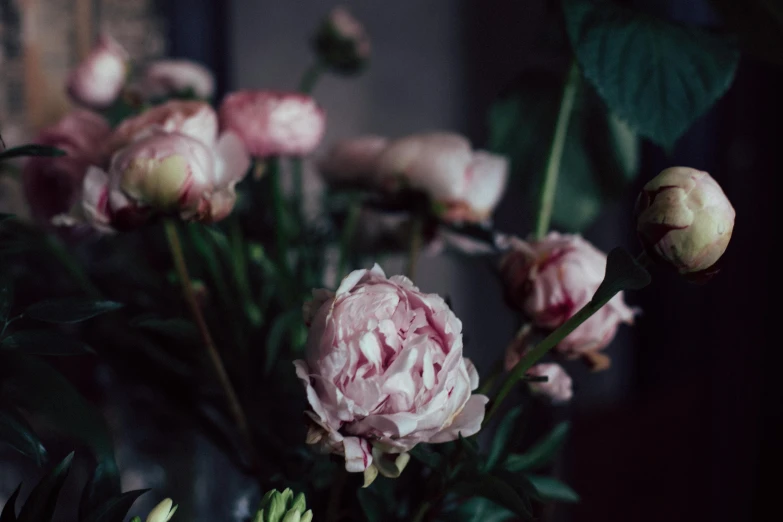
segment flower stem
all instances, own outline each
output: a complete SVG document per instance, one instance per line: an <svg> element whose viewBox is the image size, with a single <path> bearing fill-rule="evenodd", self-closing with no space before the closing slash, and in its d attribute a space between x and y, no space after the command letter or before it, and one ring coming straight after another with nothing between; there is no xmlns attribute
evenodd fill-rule
<svg viewBox="0 0 783 522"><path fill-rule="evenodd" d="M361 203L358 198L351 201L345 224L344 224L340 240L340 246L338 267L337 274L337 282L341 281L345 274L348 262L348 256L350 247L357 227L361 209Z"/></svg>
<svg viewBox="0 0 783 522"><path fill-rule="evenodd" d="M278 158L273 158L269 164L269 173L272 186L272 201L275 224L276 254L278 259L279 269L283 271L287 277L288 271L288 259L287 255L288 251L288 221L286 213L284 196L281 185L279 163Z"/></svg>
<svg viewBox="0 0 783 522"><path fill-rule="evenodd" d="M197 301L187 267L176 224L173 220L166 220L165 229L172 257L182 288L184 298L196 323L209 357L229 405L230 410L244 443L253 467L257 470L258 458L245 414L210 333L201 309Z"/></svg>
<svg viewBox="0 0 783 522"><path fill-rule="evenodd" d="M411 234L410 239L408 264L406 272L407 277L412 281L415 281L416 268L423 240L423 217L417 213L412 214Z"/></svg>
<svg viewBox="0 0 783 522"><path fill-rule="evenodd" d="M427 513L431 507L431 502L425 501L421 506L413 518L411 522L422 522L427 514Z"/></svg>
<svg viewBox="0 0 783 522"><path fill-rule="evenodd" d="M551 145L546 165L543 182L541 186L535 230L535 238L542 239L548 231L552 215L560 166L567 135L570 118L572 112L580 78L578 66L574 60L571 66L564 87Z"/></svg>
<svg viewBox="0 0 783 522"><path fill-rule="evenodd" d="M318 80L325 69L321 61L316 59L304 73L299 84L299 91L305 94L310 94L313 90Z"/></svg>
<svg viewBox="0 0 783 522"><path fill-rule="evenodd" d="M498 410L502 402L512 389L516 383L524 377L525 373L529 369L548 352L613 298L617 291L597 301L591 300L575 314L563 324L552 332L521 359L507 376L500 389L495 397L489 410L483 422L485 426Z"/></svg>

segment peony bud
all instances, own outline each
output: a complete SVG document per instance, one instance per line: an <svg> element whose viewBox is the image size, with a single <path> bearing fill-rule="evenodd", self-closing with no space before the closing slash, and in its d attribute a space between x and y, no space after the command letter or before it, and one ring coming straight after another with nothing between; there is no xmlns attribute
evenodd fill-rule
<svg viewBox="0 0 783 522"><path fill-rule="evenodd" d="M731 238L735 217L735 211L720 186L708 173L685 167L673 167L665 170L645 185L637 201L637 232L646 251L653 259L673 266L679 273L692 280L705 280L717 272L716 264L725 251Z"/></svg>
<svg viewBox="0 0 783 522"><path fill-rule="evenodd" d="M257 513L254 518L254 522L311 522L313 517L312 510L306 510L306 503L304 494L300 493L295 496L290 488L286 488L282 493L276 490L272 490L266 493L262 499Z"/></svg>
<svg viewBox="0 0 783 522"><path fill-rule="evenodd" d="M254 91L246 90L229 94L223 101L219 111L221 127L236 132L244 142L251 155L258 158L279 155L302 156L310 153L318 146L325 130L325 113L312 98L303 94L266 91Z"/></svg>
<svg viewBox="0 0 783 522"><path fill-rule="evenodd" d="M506 298L510 306L523 312L536 328L551 331L560 326L591 300L603 279L606 268L606 255L577 235L561 235L553 231L542 240L533 242L513 241L511 250L503 257L500 269L505 288ZM620 323L632 324L634 311L625 304L621 292L589 318L558 344L557 350L569 356L580 356L603 349L610 343Z"/></svg>
<svg viewBox="0 0 783 522"><path fill-rule="evenodd" d="M170 498L166 498L157 505L149 514L145 522L168 522L173 516L179 506L173 504L173 502Z"/></svg>
<svg viewBox="0 0 783 522"><path fill-rule="evenodd" d="M97 109L103 109L108 107L118 98L126 79L129 56L119 43L107 34L103 34L83 62L72 71L67 81L67 91L73 101L86 107Z"/></svg>
<svg viewBox="0 0 783 522"><path fill-rule="evenodd" d="M80 199L81 189L86 172L90 166L101 166L108 160L102 152L102 145L110 133L109 125L100 115L84 110L75 110L68 114L55 125L42 131L35 141L40 144L52 146L63 150L67 155L58 157L34 157L27 160L22 173L23 190L33 217L40 222L48 224L55 215L69 212Z"/></svg>
<svg viewBox="0 0 783 522"><path fill-rule="evenodd" d="M295 361L297 375L304 384L311 409L306 412L311 422L311 433L307 436L323 451L343 456L348 472L365 472L374 465L380 473L398 474L408 461L398 457L420 443L446 442L473 435L479 431L488 399L482 395L470 395L478 386L478 375L473 365L462 354L461 323L443 300L435 294L423 294L406 277L398 276L387 279L380 267L376 265L370 270L357 270L345 277L335 293L324 291L314 292L313 299L305 308L305 324L309 325L305 360ZM313 431L321 431L321 437L313 436ZM376 462L381 456L389 462ZM374 478L372 469L366 479Z"/></svg>
<svg viewBox="0 0 783 522"><path fill-rule="evenodd" d="M191 95L201 99L209 99L213 96L215 88L215 79L210 70L200 64L187 60L160 60L153 63L146 68L143 79L137 86L143 99L152 100L175 96Z"/></svg>
<svg viewBox="0 0 783 522"><path fill-rule="evenodd" d="M359 72L365 67L369 59L371 50L371 43L363 25L353 17L351 13L344 7L338 6L331 11L322 24L313 42L315 50L322 62L337 73L349 75Z"/></svg>
<svg viewBox="0 0 783 522"><path fill-rule="evenodd" d="M561 403L569 401L573 397L572 380L570 377L560 365L549 363L535 365L528 370L527 375L537 377L546 377L548 381L542 382L529 382L529 388L533 393L542 395L546 397L554 403Z"/></svg>
<svg viewBox="0 0 783 522"><path fill-rule="evenodd" d="M319 164L319 168L326 182L333 185L348 185L373 186L378 165L378 158L388 143L388 139L377 136L364 136L362 137L340 141L333 146L329 153Z"/></svg>

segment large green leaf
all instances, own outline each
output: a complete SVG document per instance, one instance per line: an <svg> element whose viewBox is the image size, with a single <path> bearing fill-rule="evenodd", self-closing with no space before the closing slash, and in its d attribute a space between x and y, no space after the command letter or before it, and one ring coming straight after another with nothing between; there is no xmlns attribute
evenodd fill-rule
<svg viewBox="0 0 783 522"><path fill-rule="evenodd" d="M4 338L0 343L0 350L15 350L31 354L59 356L94 354L94 350L86 344L63 333L51 330L29 330L16 332Z"/></svg>
<svg viewBox="0 0 783 522"><path fill-rule="evenodd" d="M145 489L143 490L136 490L127 492L108 500L99 506L86 517L81 522L122 522L133 504L138 498L149 490Z"/></svg>
<svg viewBox="0 0 783 522"><path fill-rule="evenodd" d="M535 491L535 495L539 500L546 501L550 501L567 502L571 503L579 501L579 495L571 488L567 485L552 477L533 475L526 475L526 479L531 483Z"/></svg>
<svg viewBox="0 0 783 522"><path fill-rule="evenodd" d="M101 506L107 505L111 500L119 498L121 490L120 481L119 470L113 459L107 459L97 465L90 479L83 489L79 505L79 519L83 520L92 514L97 512Z"/></svg>
<svg viewBox="0 0 783 522"><path fill-rule="evenodd" d="M17 520L15 508L16 502L17 499L21 490L21 483L8 499L0 515L0 522L16 522Z"/></svg>
<svg viewBox="0 0 783 522"><path fill-rule="evenodd" d="M36 415L60 432L85 443L91 448L99 461L113 459L113 448L106 424L96 409L86 401L60 373L38 357L20 352L2 350L0 354L0 380L3 384L7 399L20 408Z"/></svg>
<svg viewBox="0 0 783 522"><path fill-rule="evenodd" d="M549 463L556 455L562 446L566 439L570 426L568 422L561 422L543 439L536 444L527 452L521 455L510 455L506 460L504 464L504 468L512 472L517 472L525 470L537 469Z"/></svg>
<svg viewBox="0 0 783 522"><path fill-rule="evenodd" d="M631 130L608 111L592 88L582 82L578 87L564 146L552 216L554 223L563 230L578 232L590 225L598 215L603 205L619 197L636 174L638 166L638 139ZM536 69L527 71L520 76L512 89L492 106L489 117L490 133L489 149L510 157L512 174L523 183L523 192L530 196L525 206L535 208L557 117L565 75L550 70Z"/></svg>
<svg viewBox="0 0 783 522"><path fill-rule="evenodd" d="M515 489L512 485L496 476L488 474L483 474L468 482L463 483L456 488L457 492L472 497L482 497L508 509L520 517L529 521L532 517L529 504Z"/></svg>
<svg viewBox="0 0 783 522"><path fill-rule="evenodd" d="M121 303L110 301L97 301L92 299L82 298L65 298L43 301L29 306L25 311L25 315L31 318L42 321L54 323L74 323L83 321L94 317L101 314L117 310L123 306Z"/></svg>
<svg viewBox="0 0 783 522"><path fill-rule="evenodd" d="M601 97L614 112L640 134L667 148L671 148L679 137L724 94L731 84L738 64L739 54L733 41L697 28L681 26L611 2L587 0L563 0L567 29L579 64L585 76L596 88Z"/></svg>
<svg viewBox="0 0 783 522"><path fill-rule="evenodd" d="M486 470L490 470L498 463L506 448L509 439L514 431L517 421L521 413L521 405L511 409L502 420L494 436L485 465Z"/></svg>
<svg viewBox="0 0 783 522"><path fill-rule="evenodd" d="M13 410L8 408L4 408L0 410L0 442L4 442L22 454L31 458L40 466L46 461L46 450L38 437L23 417Z"/></svg>
<svg viewBox="0 0 783 522"><path fill-rule="evenodd" d="M31 144L10 148L0 152L0 161L6 160L19 157L29 157L33 156L52 157L62 156L66 154L64 151L53 147L43 145Z"/></svg>
<svg viewBox="0 0 783 522"><path fill-rule="evenodd" d="M73 453L71 453L53 470L38 483L26 500L24 505L20 511L18 518L18 522L50 522L54 514L59 494L65 481L73 459Z"/></svg>

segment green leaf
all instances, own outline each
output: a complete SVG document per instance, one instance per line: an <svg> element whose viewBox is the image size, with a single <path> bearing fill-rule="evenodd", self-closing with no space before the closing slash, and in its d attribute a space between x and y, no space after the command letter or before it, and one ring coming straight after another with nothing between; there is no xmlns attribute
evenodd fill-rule
<svg viewBox="0 0 783 522"><path fill-rule="evenodd" d="M377 492L374 484L368 488L362 488L357 491L357 498L360 506L368 522L382 522L389 519L387 515L388 510L388 506L383 497Z"/></svg>
<svg viewBox="0 0 783 522"><path fill-rule="evenodd" d="M543 501L554 501L572 503L578 502L580 499L579 495L571 488L567 485L552 477L533 475L526 475L525 477L532 485L535 491L535 496Z"/></svg>
<svg viewBox="0 0 783 522"><path fill-rule="evenodd" d="M462 483L456 488L458 492L473 497L482 497L494 502L510 510L518 516L528 520L532 519L532 515L528 504L517 492L512 486L505 481L493 475L485 474L472 481Z"/></svg>
<svg viewBox="0 0 783 522"><path fill-rule="evenodd" d="M499 425L489 451L484 469L491 470L499 461L505 450L509 439L514 430L517 421L521 413L521 406L516 406L509 411Z"/></svg>
<svg viewBox="0 0 783 522"><path fill-rule="evenodd" d="M0 515L0 522L17 522L15 507L17 499L21 490L21 483L8 499Z"/></svg>
<svg viewBox="0 0 783 522"><path fill-rule="evenodd" d="M122 522L130 509L134 503L140 496L149 491L149 489L137 490L127 492L108 500L99 506L86 517L81 522Z"/></svg>
<svg viewBox="0 0 783 522"><path fill-rule="evenodd" d="M739 59L739 54L733 41L700 29L681 26L610 2L596 2L592 0L563 0L567 30L580 66L585 76L595 87L610 109L642 135L669 149L682 134L723 95L732 83Z"/></svg>
<svg viewBox="0 0 783 522"><path fill-rule="evenodd" d="M73 459L73 453L71 453L51 472L38 483L26 500L18 516L18 522L49 522L52 520L60 492L65 481Z"/></svg>
<svg viewBox="0 0 783 522"><path fill-rule="evenodd" d="M581 82L577 90L565 141L553 210L553 222L562 230L576 232L582 231L596 219L603 205L620 197L630 181L634 179L638 169L639 149L637 136L610 112L589 85ZM535 208L545 168L547 152L551 144L565 77L565 72L559 74L549 70L532 69L523 73L505 96L493 104L489 117L491 151L510 157L512 175L522 183L524 192L530 196L527 206Z"/></svg>
<svg viewBox="0 0 783 522"><path fill-rule="evenodd" d="M512 472L517 472L525 470L537 469L550 463L563 445L565 441L570 428L570 423L566 421L558 424L552 430L545 438L536 444L528 451L522 455L510 455L506 460L504 464L505 469Z"/></svg>
<svg viewBox="0 0 783 522"><path fill-rule="evenodd" d="M64 151L53 147L42 145L31 144L10 148L0 152L0 161L6 160L19 157L30 157L34 156L43 157L57 157L67 155Z"/></svg>
<svg viewBox="0 0 783 522"><path fill-rule="evenodd" d="M10 409L4 409L0 411L0 441L4 442L20 453L33 459L39 467L46 461L47 454L44 447L40 440L22 416Z"/></svg>
<svg viewBox="0 0 783 522"><path fill-rule="evenodd" d="M91 448L99 461L113 459L113 448L107 427L97 410L84 399L62 375L38 357L14 351L0 351L0 379L9 400L20 408L41 417L60 432L85 443Z"/></svg>
<svg viewBox="0 0 783 522"><path fill-rule="evenodd" d="M451 521L455 520L459 522L504 522L517 517L513 512L491 501L484 498L473 498L461 504L454 512L448 514L448 517L443 519Z"/></svg>
<svg viewBox="0 0 783 522"><path fill-rule="evenodd" d="M443 461L443 456L433 450L426 444L419 444L409 451L409 453L412 457L421 462L428 467L432 469L437 469Z"/></svg>
<svg viewBox="0 0 783 522"><path fill-rule="evenodd" d="M0 350L15 350L24 352L29 354L59 356L94 354L94 350L83 342L69 337L61 332L46 330L17 331L0 341Z"/></svg>
<svg viewBox="0 0 783 522"><path fill-rule="evenodd" d="M121 492L119 469L113 459L106 459L97 465L90 479L83 489L79 505L79 519L84 520L100 506L119 496Z"/></svg>
<svg viewBox="0 0 783 522"><path fill-rule="evenodd" d="M284 342L286 334L302 322L302 312L298 309L293 309L275 318L273 322L268 336L266 345L265 374L270 375Z"/></svg>
<svg viewBox="0 0 783 522"><path fill-rule="evenodd" d="M42 321L54 323L74 323L83 321L105 313L117 310L124 306L120 303L109 301L98 301L86 298L65 298L49 300L33 304L25 310L25 316Z"/></svg>
<svg viewBox="0 0 783 522"><path fill-rule="evenodd" d="M607 259L607 263L606 272L603 280L592 299L595 303L609 298L619 292L625 290L638 290L650 284L651 278L649 273L636 259L623 249L618 247L609 252Z"/></svg>

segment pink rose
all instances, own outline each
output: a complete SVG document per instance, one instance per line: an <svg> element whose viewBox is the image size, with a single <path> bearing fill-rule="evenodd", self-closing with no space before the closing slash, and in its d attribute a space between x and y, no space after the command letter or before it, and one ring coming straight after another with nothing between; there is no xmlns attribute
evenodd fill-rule
<svg viewBox="0 0 783 522"><path fill-rule="evenodd" d="M298 156L309 154L318 146L325 130L325 114L313 98L303 94L267 91L256 91L244 90L227 95L219 109L221 128L235 131L242 139L253 157L264 157L281 155Z"/></svg>
<svg viewBox="0 0 783 522"><path fill-rule="evenodd" d="M68 93L75 102L89 108L100 109L107 108L117 99L125 83L128 67L127 63L129 59L128 53L109 34L102 34L94 47L83 62L70 73L67 82Z"/></svg>
<svg viewBox="0 0 783 522"><path fill-rule="evenodd" d="M158 129L167 132L176 132L184 134L202 142L208 146L212 146L216 141L218 134L218 122L217 115L209 104L199 101L186 101L173 100L151 108L134 117L125 120L115 129L107 146L108 152L113 153L137 139L146 135L154 129Z"/></svg>
<svg viewBox="0 0 783 522"><path fill-rule="evenodd" d="M27 160L22 173L23 189L33 217L38 221L47 223L56 215L68 212L79 200L84 177L90 165L103 165L106 159L102 152L104 143L110 132L109 125L100 115L84 110L75 110L68 114L55 125L43 130L36 139L37 143L56 147L64 151L67 155L53 158L35 157Z"/></svg>
<svg viewBox="0 0 783 522"><path fill-rule="evenodd" d="M319 162L319 168L324 178L328 183L336 185L356 185L373 186L375 179L375 175L378 168L378 160L381 153L388 144L388 139L377 136L364 136L358 138L343 140L336 143L325 158Z"/></svg>
<svg viewBox="0 0 783 522"><path fill-rule="evenodd" d="M602 280L606 269L606 255L577 235L562 235L552 232L542 241L526 242L517 240L501 262L501 271L509 304L524 313L536 327L547 330L555 330L591 300ZM621 292L556 346L558 351L571 357L597 351L607 346L613 338L620 323L632 324L634 311L625 304Z"/></svg>
<svg viewBox="0 0 783 522"><path fill-rule="evenodd" d="M386 473L389 456L403 454L419 443L445 442L472 435L479 431L488 397L470 394L478 385L478 375L472 364L462 356L462 324L439 295L421 293L406 277L395 276L388 279L376 264L372 270L356 270L343 279L336 293L323 290L315 291L313 300L304 306L305 321L310 327L306 349L306 359L295 362L297 374L304 382L311 411L306 412L313 423L307 441L318 445L322 450L344 456L348 472Z"/></svg>
<svg viewBox="0 0 783 522"><path fill-rule="evenodd" d="M693 280L703 280L717 273L715 265L726 250L732 234L735 218L735 210L719 185L708 173L685 167L673 167L665 170L644 186L637 202L637 231L646 251L653 259L671 265L681 274Z"/></svg>
<svg viewBox="0 0 783 522"><path fill-rule="evenodd" d="M208 99L213 96L215 88L215 81L212 72L202 65L188 60L162 60L151 63L146 69L143 78L138 86L144 99L158 99L191 91L197 98Z"/></svg>
<svg viewBox="0 0 783 522"><path fill-rule="evenodd" d="M378 183L390 190L408 187L426 193L440 208L441 218L448 221L469 221L478 222L488 219L503 195L508 175L508 164L506 158L482 151L473 151L468 140L458 134L432 133L410 136L391 142L378 158Z"/></svg>
<svg viewBox="0 0 783 522"><path fill-rule="evenodd" d="M246 173L250 165L250 160L239 138L232 133L224 133L216 144L203 142L183 133L154 129L145 137L139 139L117 153L114 157L108 174L98 170L92 170L85 180L83 208L88 220L99 229L128 229L138 226L155 214L178 214L182 219L209 222L217 221L227 216L233 208L236 199L235 186Z"/></svg>
<svg viewBox="0 0 783 522"><path fill-rule="evenodd" d="M536 364L527 371L527 376L540 377L546 377L548 381L542 382L529 382L530 389L533 393L542 395L548 398L554 403L561 403L569 401L573 397L572 380L570 377L560 365L552 363L545 363L541 364Z"/></svg>

